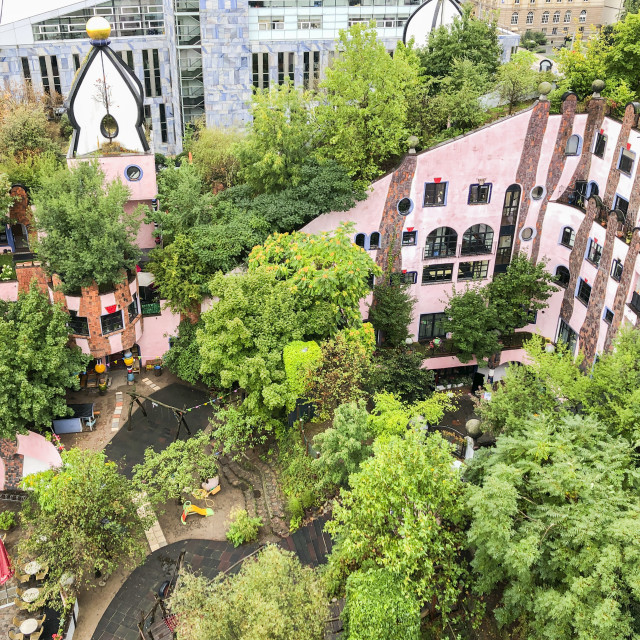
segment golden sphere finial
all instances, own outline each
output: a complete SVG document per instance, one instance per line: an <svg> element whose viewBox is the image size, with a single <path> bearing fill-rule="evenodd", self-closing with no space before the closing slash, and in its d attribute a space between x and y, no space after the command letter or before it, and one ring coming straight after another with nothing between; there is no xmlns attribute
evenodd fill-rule
<svg viewBox="0 0 640 640"><path fill-rule="evenodd" d="M111 32L111 27L108 21L104 17L98 16L94 16L87 21L86 28L86 32L91 40L107 40Z"/></svg>

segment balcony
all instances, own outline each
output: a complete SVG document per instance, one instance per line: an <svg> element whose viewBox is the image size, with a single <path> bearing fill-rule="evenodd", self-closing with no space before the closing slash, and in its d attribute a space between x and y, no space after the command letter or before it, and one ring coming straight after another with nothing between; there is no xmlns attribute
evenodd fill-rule
<svg viewBox="0 0 640 640"><path fill-rule="evenodd" d="M444 356L455 355L460 352L454 345L452 339L438 338L432 339L425 339L413 344L412 348L423 354L425 359ZM524 343L532 337L532 333L528 332L517 332L515 333L501 336L500 341L503 351L510 350L519 349L523 347ZM638 312L640 315L640 295L639 298L639 307Z"/></svg>
<svg viewBox="0 0 640 640"><path fill-rule="evenodd" d="M569 194L568 200L568 204L577 208L578 208L584 212L586 208L586 199L585 194L579 191L575 190Z"/></svg>
<svg viewBox="0 0 640 640"><path fill-rule="evenodd" d="M459 245L455 245L451 243L436 243L428 244L424 247L423 260L433 260L446 258L465 257L483 255L490 255L496 252L497 246L497 242L492 243L488 242L480 241L478 242L463 243Z"/></svg>
<svg viewBox="0 0 640 640"><path fill-rule="evenodd" d="M640 293L636 292L633 292L631 300L628 304L628 307L636 313L640 318Z"/></svg>

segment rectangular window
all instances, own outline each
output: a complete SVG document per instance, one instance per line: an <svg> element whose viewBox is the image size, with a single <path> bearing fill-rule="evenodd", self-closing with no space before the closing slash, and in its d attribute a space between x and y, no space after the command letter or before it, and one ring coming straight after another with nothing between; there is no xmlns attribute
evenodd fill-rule
<svg viewBox="0 0 640 640"><path fill-rule="evenodd" d="M415 246L417 243L417 231L406 231L408 232L403 232L402 237L402 246Z"/></svg>
<svg viewBox="0 0 640 640"><path fill-rule="evenodd" d="M603 158L606 148L607 136L599 132L598 131L596 138L594 149L593 153L598 157Z"/></svg>
<svg viewBox="0 0 640 640"><path fill-rule="evenodd" d="M101 316L101 322L102 334L104 335L123 329L123 322L122 311L119 310L113 313Z"/></svg>
<svg viewBox="0 0 640 640"><path fill-rule="evenodd" d="M496 265L509 265L512 249L513 236L509 234L510 235L502 235L499 237L497 250L496 255Z"/></svg>
<svg viewBox="0 0 640 640"><path fill-rule="evenodd" d="M77 71L80 67L81 62L80 61L80 55L78 54L73 54L73 56L74 70Z"/></svg>
<svg viewBox="0 0 640 640"><path fill-rule="evenodd" d="M452 281L453 267L453 263L448 263L446 264L428 265L423 268L422 279L422 284L428 284L438 282L448 282Z"/></svg>
<svg viewBox="0 0 640 640"><path fill-rule="evenodd" d="M69 311L70 319L68 323L67 323L71 333L75 335L88 336L90 335L87 317L82 317L78 316L76 311L71 310Z"/></svg>
<svg viewBox="0 0 640 640"><path fill-rule="evenodd" d="M27 57L21 57L22 68L24 80L27 81L31 81L31 72L29 64L29 61Z"/></svg>
<svg viewBox="0 0 640 640"><path fill-rule="evenodd" d="M552 30L552 35L557 35L557 27L553 27ZM556 21L555 19L555 15L554 17L554 21Z"/></svg>
<svg viewBox="0 0 640 640"><path fill-rule="evenodd" d="M490 202L491 186L492 186L491 182L486 184L474 184L470 185L469 191L468 202L470 204L486 204Z"/></svg>
<svg viewBox="0 0 640 640"><path fill-rule="evenodd" d="M158 49L146 49L142 51L143 63L145 93L146 97L158 97L162 95L161 87L159 57Z"/></svg>
<svg viewBox="0 0 640 640"><path fill-rule="evenodd" d="M135 292L132 297L132 302L128 306L128 313L129 323L132 323L138 315L139 313L137 299L137 295Z"/></svg>
<svg viewBox="0 0 640 640"><path fill-rule="evenodd" d="M133 71L134 69L134 65L133 50L122 50L117 53L125 64ZM144 50L143 52L143 59L144 57Z"/></svg>
<svg viewBox="0 0 640 640"><path fill-rule="evenodd" d="M421 314L419 322L419 331L418 340L429 340L437 337L441 338L446 336L446 332L444 327L445 317L445 313L432 313L428 314Z"/></svg>
<svg viewBox="0 0 640 640"><path fill-rule="evenodd" d="M320 51L303 52L303 88L306 90L315 90L319 81L320 73Z"/></svg>
<svg viewBox="0 0 640 640"><path fill-rule="evenodd" d="M614 209L618 209L624 213L626 217L628 213L629 201L621 196L616 196L614 203Z"/></svg>
<svg viewBox="0 0 640 640"><path fill-rule="evenodd" d="M298 17L298 29L305 29L303 30L312 29L322 29L322 16L314 16L312 17Z"/></svg>
<svg viewBox="0 0 640 640"><path fill-rule="evenodd" d="M164 144L168 142L168 133L166 113L166 108L164 103L159 103L159 114L160 124L161 140Z"/></svg>
<svg viewBox="0 0 640 640"><path fill-rule="evenodd" d="M60 77L57 56L39 56L39 61L44 92L49 94L53 91L61 93Z"/></svg>
<svg viewBox="0 0 640 640"><path fill-rule="evenodd" d="M602 245L593 239L590 242L589 249L587 255L587 260L596 266L598 266L602 255Z"/></svg>
<svg viewBox="0 0 640 640"><path fill-rule="evenodd" d="M577 340L578 336L576 332L565 322L561 318L558 333L558 341L566 344L570 352L574 353Z"/></svg>
<svg viewBox="0 0 640 640"><path fill-rule="evenodd" d="M623 270L623 263L617 259L613 261L611 273L611 277L618 282L620 282Z"/></svg>
<svg viewBox="0 0 640 640"><path fill-rule="evenodd" d="M473 262L461 262L458 266L458 274L457 279L460 280L483 279L487 278L488 274L489 261L477 261Z"/></svg>
<svg viewBox="0 0 640 640"><path fill-rule="evenodd" d="M424 206L443 206L446 204L447 182L441 182L437 183L425 183Z"/></svg>
<svg viewBox="0 0 640 640"><path fill-rule="evenodd" d="M278 84L282 85L286 83L287 78L293 86L295 79L295 52L278 52Z"/></svg>
<svg viewBox="0 0 640 640"><path fill-rule="evenodd" d="M603 319L607 324L611 324L613 320L614 316L613 312L609 309L605 307L604 313L603 315Z"/></svg>
<svg viewBox="0 0 640 640"><path fill-rule="evenodd" d="M269 53L252 53L253 75L253 87L260 89L269 89Z"/></svg>
<svg viewBox="0 0 640 640"><path fill-rule="evenodd" d="M589 303L591 292L592 287L588 284L580 277L576 295L576 296L586 307Z"/></svg>
<svg viewBox="0 0 640 640"><path fill-rule="evenodd" d="M391 279L404 284L417 284L417 271L405 271L399 274L394 274Z"/></svg>
<svg viewBox="0 0 640 640"><path fill-rule="evenodd" d="M627 175L631 175L635 158L635 153L626 149L622 149L618 165L618 169L623 173Z"/></svg>

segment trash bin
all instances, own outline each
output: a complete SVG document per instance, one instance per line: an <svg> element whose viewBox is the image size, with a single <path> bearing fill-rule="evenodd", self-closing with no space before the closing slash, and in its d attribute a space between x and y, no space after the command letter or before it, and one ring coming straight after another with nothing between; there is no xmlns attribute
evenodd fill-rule
<svg viewBox="0 0 640 640"><path fill-rule="evenodd" d="M134 380L134 373L132 372L128 373L127 374L127 379L129 382L133 382Z"/></svg>
<svg viewBox="0 0 640 640"><path fill-rule="evenodd" d="M155 373L155 377L160 377L162 374L162 366L160 365L155 365L154 369Z"/></svg>

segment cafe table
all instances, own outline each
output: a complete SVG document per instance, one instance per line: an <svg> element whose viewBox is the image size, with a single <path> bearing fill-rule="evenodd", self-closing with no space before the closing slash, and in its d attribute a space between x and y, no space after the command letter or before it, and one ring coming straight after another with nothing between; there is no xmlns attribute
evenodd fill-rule
<svg viewBox="0 0 640 640"><path fill-rule="evenodd" d="M19 628L20 632L26 636L31 634L37 630L38 626L38 621L34 618L25 619L21 624Z"/></svg>
<svg viewBox="0 0 640 640"><path fill-rule="evenodd" d="M24 602L31 603L38 599L40 592L38 588L33 587L28 589L24 591L22 595L22 599Z"/></svg>

